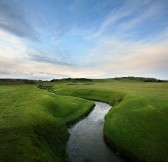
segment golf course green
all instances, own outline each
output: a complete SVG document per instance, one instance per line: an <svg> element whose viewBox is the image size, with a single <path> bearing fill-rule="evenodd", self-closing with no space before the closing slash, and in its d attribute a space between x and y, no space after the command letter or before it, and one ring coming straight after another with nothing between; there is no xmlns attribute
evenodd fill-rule
<svg viewBox="0 0 168 162"><path fill-rule="evenodd" d="M168 82L146 82L137 79L123 78L121 79L80 80L57 80L50 82L41 82L36 84L0 85L0 161L4 162L9 161L61 161L65 162L70 160L66 152L66 143L68 139L68 134L67 127L88 114L94 106L93 102L88 100L95 100L108 103L113 106L106 116L104 131L105 140L110 146L124 156L133 160L134 161L150 161L152 162L159 161L163 162L168 161ZM37 85L41 84L45 87L49 86L49 90L55 93L54 95L42 89L38 88Z"/></svg>

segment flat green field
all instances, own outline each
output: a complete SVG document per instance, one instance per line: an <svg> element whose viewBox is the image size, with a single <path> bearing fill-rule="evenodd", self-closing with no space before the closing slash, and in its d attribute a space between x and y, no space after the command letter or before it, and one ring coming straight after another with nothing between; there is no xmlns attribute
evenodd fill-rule
<svg viewBox="0 0 168 162"><path fill-rule="evenodd" d="M69 161L65 148L68 137L67 126L68 125L76 121L89 112L94 105L93 102L86 100L87 99L103 101L115 106L113 107L106 116L106 119L104 131L106 141L111 145L121 152L129 156L132 155L136 160L156 162L156 161L163 162L168 161L168 83L157 83L145 82L134 80L124 79L120 80L110 79L103 79L105 80L82 81L64 81L46 82L40 83L46 85L54 85L50 90L56 92L56 96L38 88L34 85L0 85L0 161Z"/></svg>

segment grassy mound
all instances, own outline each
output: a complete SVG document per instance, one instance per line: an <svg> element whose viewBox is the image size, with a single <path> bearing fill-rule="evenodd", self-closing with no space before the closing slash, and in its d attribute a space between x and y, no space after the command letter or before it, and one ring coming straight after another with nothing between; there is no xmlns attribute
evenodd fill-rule
<svg viewBox="0 0 168 162"><path fill-rule="evenodd" d="M59 161L69 161L65 148L66 144L68 138L67 125L77 120L82 116L89 112L94 105L92 102L82 99L74 97L66 97L55 95L50 94L43 90L39 89L35 86L31 85L10 85L6 86L1 84L0 89L0 154L0 161L4 162L9 161L50 161Z"/></svg>

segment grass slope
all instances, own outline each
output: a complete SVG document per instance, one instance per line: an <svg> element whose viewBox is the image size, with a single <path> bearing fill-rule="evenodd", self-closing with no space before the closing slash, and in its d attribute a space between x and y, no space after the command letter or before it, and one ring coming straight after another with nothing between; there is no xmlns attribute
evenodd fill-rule
<svg viewBox="0 0 168 162"><path fill-rule="evenodd" d="M43 90L39 89L35 86L31 85L0 85L0 161L4 162L9 161L15 162L22 161L39 161L50 162L69 161L65 148L68 136L67 127L66 125L75 121L85 114L90 111L94 104L92 102L82 99L74 97L67 97L56 95L50 94Z"/></svg>
<svg viewBox="0 0 168 162"><path fill-rule="evenodd" d="M109 112L106 117L105 127L104 131L107 142L114 147L115 146L120 152L124 153L128 156L132 155L134 156L133 160L144 161L168 161L168 136L167 138L168 130L168 83L153 83L143 82L135 80L131 80L129 79L119 80L110 79L102 80L94 80L93 84L73 83L73 84L65 82L60 83L56 83L52 90L56 93L62 95L68 95L81 97L83 98L100 100L112 104L110 105L115 105Z"/></svg>

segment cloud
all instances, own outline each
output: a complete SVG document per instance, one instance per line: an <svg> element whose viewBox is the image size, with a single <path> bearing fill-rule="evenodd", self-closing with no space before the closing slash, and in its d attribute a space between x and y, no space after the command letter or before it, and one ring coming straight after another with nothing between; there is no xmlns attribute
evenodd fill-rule
<svg viewBox="0 0 168 162"><path fill-rule="evenodd" d="M27 18L23 7L25 7L19 3L15 2L17 1L7 0L1 0L0 3L0 28L9 32L17 36L25 38L33 39L37 39L37 34L36 32L31 25Z"/></svg>
<svg viewBox="0 0 168 162"><path fill-rule="evenodd" d="M59 74L54 73L42 72L33 72L35 73L29 72L31 73L27 72L13 71L14 72L7 71L9 72L5 71L1 71L0 69L0 74L1 78L20 78L25 79L40 80L50 80L55 78L58 79L62 78L66 78L70 77L69 75Z"/></svg>
<svg viewBox="0 0 168 162"><path fill-rule="evenodd" d="M73 76L76 77L81 73L79 72L74 72L74 69L67 65L65 67L65 63L60 62L60 63L52 61L53 60L45 60L49 57L43 58L44 60L40 61L40 55L37 59L32 59L29 54L30 50L25 44L23 40L20 38L14 35L9 34L9 33L2 30L0 30L0 77L3 78L18 78L39 79L49 79L67 77ZM47 53L42 53L47 56Z"/></svg>
<svg viewBox="0 0 168 162"><path fill-rule="evenodd" d="M0 31L0 65L0 70L5 69L3 70L8 69L12 71L12 70L17 69L18 66L25 63L27 61L28 57L27 53L28 51L27 47L20 38L5 31L1 30Z"/></svg>
<svg viewBox="0 0 168 162"><path fill-rule="evenodd" d="M40 62L48 63L56 65L69 66L73 66L73 64L72 63L68 63L67 61L62 59L62 61L53 56L49 57L51 56L47 56L47 53L43 52L42 53L33 55L30 57L30 59L35 61Z"/></svg>
<svg viewBox="0 0 168 162"><path fill-rule="evenodd" d="M127 38L130 34L130 37L135 37L135 33L138 32L142 33L145 32L150 25L153 24L155 25L146 35L151 33L150 31L153 31L162 26L166 26L167 21L163 18L167 12L166 13L167 8L165 8L166 5L164 1L152 1L150 0L146 1L142 1L136 0L134 1L127 1L121 5L113 9L107 14L105 16L102 20L99 26L100 26L98 30L96 30L93 36L98 38L99 36L108 35L112 35L116 36L117 35L121 37L127 36Z"/></svg>
<svg viewBox="0 0 168 162"><path fill-rule="evenodd" d="M101 77L118 76L118 75L122 76L129 75L142 75L146 73L149 75L153 74L157 75L157 72L160 73L164 71L164 77L168 77L168 75L165 71L164 69L168 69L168 51L167 53L168 40L166 36L168 35L168 31L167 29L163 32L161 32L157 34L153 35L153 40L147 41L146 39L137 41L135 41L131 39L126 40L118 37L109 36L107 37L98 37L102 39L100 39L95 47L90 50L90 54L85 61L80 63L84 66L80 68L86 69L92 71L98 70L100 75L98 76Z"/></svg>

